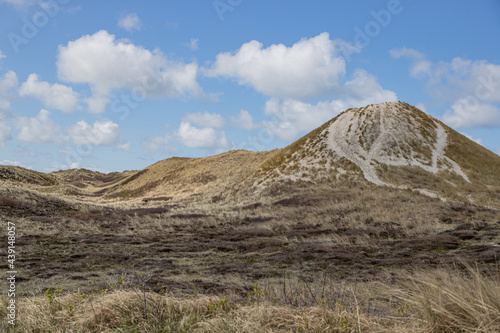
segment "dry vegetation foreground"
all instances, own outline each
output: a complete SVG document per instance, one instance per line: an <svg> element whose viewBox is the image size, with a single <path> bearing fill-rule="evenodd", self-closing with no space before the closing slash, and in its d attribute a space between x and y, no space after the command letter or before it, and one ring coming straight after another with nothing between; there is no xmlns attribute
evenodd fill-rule
<svg viewBox="0 0 500 333"><path fill-rule="evenodd" d="M500 281L484 278L477 270L470 269L464 273L436 269L414 275L405 282L389 285L379 283L361 284L335 284L332 280L311 283L285 280L282 285L255 286L245 299L230 297L195 295L182 297L170 295L163 290L158 293L144 292L143 285L127 285L126 275L112 290L104 289L88 293L65 294L59 289L47 290L44 296L23 298L19 306L19 317L24 318L16 331L23 332L404 332L498 332L500 328ZM2 324L3 331L9 331L6 325Z"/></svg>
<svg viewBox="0 0 500 333"><path fill-rule="evenodd" d="M497 259L500 255L500 213L498 208L485 207L463 202L445 202L413 192L381 187L361 182L319 186L281 183L246 202L225 199L215 202L200 203L193 200L173 201L169 198L156 198L136 203L107 206L60 199L32 191L11 190L0 194L0 213L3 221L14 220L17 226L17 277L18 325L13 331L3 319L0 324L1 331L34 332L387 332L500 332L500 289ZM0 262L0 268L5 272L8 265ZM2 309L8 300L4 295Z"/></svg>

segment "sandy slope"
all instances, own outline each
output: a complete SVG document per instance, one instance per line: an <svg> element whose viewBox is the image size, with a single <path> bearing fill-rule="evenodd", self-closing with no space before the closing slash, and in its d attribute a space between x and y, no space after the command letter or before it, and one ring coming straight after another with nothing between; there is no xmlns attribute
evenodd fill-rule
<svg viewBox="0 0 500 333"><path fill-rule="evenodd" d="M327 145L334 153L355 163L362 171L366 179L374 184L392 186L379 179L377 172L377 165L384 164L394 166L416 166L433 173L443 170L454 172L469 181L467 177L458 164L446 156L445 152L448 142L446 130L438 121L426 119L427 128L423 128L423 120L417 118L425 116L412 114L412 110L405 108L401 102L388 102L343 113L330 125ZM430 158L417 154L411 149L416 143L422 150L427 151Z"/></svg>

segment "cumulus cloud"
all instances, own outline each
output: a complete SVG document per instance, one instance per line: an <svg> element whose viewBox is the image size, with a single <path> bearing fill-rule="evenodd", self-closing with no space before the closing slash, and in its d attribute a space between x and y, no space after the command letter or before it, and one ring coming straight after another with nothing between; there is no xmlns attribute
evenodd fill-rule
<svg viewBox="0 0 500 333"><path fill-rule="evenodd" d="M119 150L120 149L126 152L130 152L132 144L130 143L132 142L127 142L119 144L116 146Z"/></svg>
<svg viewBox="0 0 500 333"><path fill-rule="evenodd" d="M254 123L252 115L247 111L242 109L240 112L236 117L232 116L230 121L238 127L247 130L251 130L259 127L259 125L255 124Z"/></svg>
<svg viewBox="0 0 500 333"><path fill-rule="evenodd" d="M500 108L496 105L484 103L475 103L465 99L460 99L450 107L452 108L446 112L443 117L444 122L455 128L477 128L500 127Z"/></svg>
<svg viewBox="0 0 500 333"><path fill-rule="evenodd" d="M287 141L296 139L299 134L312 130L348 107L357 107L372 103L377 103L398 100L394 91L383 89L376 77L362 69L356 69L346 80L346 64L342 54L342 49L347 43L339 39L331 40L328 33L323 33L315 37L303 39L289 47L282 44L272 45L266 48L258 40L243 44L237 51L230 53L220 53L211 67L202 70L207 77L225 77L234 79L241 85L246 85L271 98L266 104L265 110L266 116L274 118L264 120L261 124L255 125L251 116L247 111L241 111L239 115L231 118L232 122L241 128L250 129L264 127L278 137ZM333 96L334 100L310 103L303 100L322 96Z"/></svg>
<svg viewBox="0 0 500 333"><path fill-rule="evenodd" d="M443 103L449 103L450 107L442 119L451 126L459 128L469 128L496 127L500 126L500 65L492 64L485 60L474 61L457 57L448 62L442 61L435 63L430 62L424 55L415 50L402 49L391 51L391 54L410 57L413 61L410 67L410 74L414 77L425 80L428 93L437 101Z"/></svg>
<svg viewBox="0 0 500 333"><path fill-rule="evenodd" d="M58 151L62 160L64 160L67 162L64 164L62 164L55 160L53 160L52 165L53 166L44 168L45 173L46 172L51 172L60 170L73 169L79 169L80 167L80 162L76 161L72 157L72 151L63 149L61 149Z"/></svg>
<svg viewBox="0 0 500 333"><path fill-rule="evenodd" d="M196 79L199 66L195 63L186 64L170 60L159 50L150 51L127 41L117 39L106 31L102 30L92 35L86 35L59 48L57 63L59 78L68 82L89 84L93 94L87 101L90 111L97 113L104 112L106 106L113 97L113 91L123 88L131 89L134 93L142 98L164 98L184 96L188 94L193 96L204 97L203 92Z"/></svg>
<svg viewBox="0 0 500 333"><path fill-rule="evenodd" d="M68 127L63 131L60 126L51 119L51 113L43 108L36 117L19 117L16 122L17 128L20 129L17 139L21 141L33 143L58 144L90 145L99 146L112 146L125 151L129 151L131 146L131 142L124 142L121 136L122 133L119 125L110 120L104 120L96 121L92 124L87 123L84 119ZM0 134L2 133L1 122L0 123Z"/></svg>
<svg viewBox="0 0 500 333"><path fill-rule="evenodd" d="M493 64L483 60L474 61L457 57L450 62L441 61L436 63L433 63L427 60L424 55L414 50L402 52L397 50L391 53L399 52L409 56L415 60L410 67L410 74L415 73L425 73L425 77L419 77L427 80L428 90L435 98L441 101L455 101L466 96L474 97L484 102L495 103L500 103L500 65ZM418 53L418 56L411 56L412 52Z"/></svg>
<svg viewBox="0 0 500 333"><path fill-rule="evenodd" d="M436 99L443 100L457 100L461 98L467 97L486 103L500 103L500 65L490 63L484 60L474 61L463 59L458 57L449 62L440 62L432 65L432 74L429 78L428 85L428 90Z"/></svg>
<svg viewBox="0 0 500 333"><path fill-rule="evenodd" d="M415 107L424 112L427 113L427 109L425 105L422 103L417 103Z"/></svg>
<svg viewBox="0 0 500 333"><path fill-rule="evenodd" d="M143 152L147 154L168 153L174 149L171 146L171 138L167 135L163 136L151 136L144 139L141 144Z"/></svg>
<svg viewBox="0 0 500 333"><path fill-rule="evenodd" d="M69 127L67 131L73 143L77 145L91 144L96 146L107 145L116 145L121 143L120 137L121 133L119 125L110 120L104 121L97 121L91 125L83 120L70 127Z"/></svg>
<svg viewBox="0 0 500 333"><path fill-rule="evenodd" d="M275 44L265 48L262 43L255 40L242 45L240 49L233 53L221 53L217 55L215 63L209 68L204 71L205 75L212 77L225 77L235 79L239 84L249 86L261 93L268 96L284 98L301 98L318 96L338 86L340 78L345 74L345 59L340 55L340 47L343 42L338 40L334 41L330 40L329 34L325 32L315 37L301 40L290 47L280 44Z"/></svg>
<svg viewBox="0 0 500 333"><path fill-rule="evenodd" d="M463 132L460 132L460 134L464 135L464 136L473 141L481 145L482 145L482 139L480 138L474 138L473 136Z"/></svg>
<svg viewBox="0 0 500 333"><path fill-rule="evenodd" d="M320 101L315 104L305 102L293 99L280 100L276 98L272 98L266 103L265 110L265 114L274 118L274 120L266 120L261 124L266 128L280 138L286 141L290 141L297 138L297 136L305 132L309 132L334 117L341 112L351 107L360 107L372 104L390 101L397 101L397 95L393 92L382 88L374 76L359 68L353 73L352 78L341 87L339 94L340 98L329 101Z"/></svg>
<svg viewBox="0 0 500 333"><path fill-rule="evenodd" d="M198 48L199 39L194 38L193 37L187 45L191 50L197 50Z"/></svg>
<svg viewBox="0 0 500 333"><path fill-rule="evenodd" d="M405 47L401 48L394 48L389 51L390 54L393 58L398 59L401 57L407 57L417 59L425 58L424 54L414 49L410 49Z"/></svg>
<svg viewBox="0 0 500 333"><path fill-rule="evenodd" d="M10 128L2 119L1 114L0 116L0 147L4 147L6 142L10 140L12 137L11 138Z"/></svg>
<svg viewBox="0 0 500 333"><path fill-rule="evenodd" d="M362 69L356 69L352 75L352 79L346 82L343 88L343 94L341 94L342 98L345 99L348 104L353 107L360 107L369 104L373 104L393 101L397 101L397 96L395 92L383 89L381 85L377 81L376 77Z"/></svg>
<svg viewBox="0 0 500 333"><path fill-rule="evenodd" d="M29 75L28 79L21 86L19 92L20 96L31 96L38 99L48 108L54 108L66 112L72 112L77 108L79 101L79 94L70 87L56 83L51 85L49 82L39 81L38 75L33 73Z"/></svg>
<svg viewBox="0 0 500 333"><path fill-rule="evenodd" d="M8 71L3 77L0 77L0 112L10 109L10 102L14 93L14 91L18 86L18 81L16 73L12 71Z"/></svg>
<svg viewBox="0 0 500 333"><path fill-rule="evenodd" d="M183 121L180 125L179 129L176 131L175 135L181 140L182 144L190 148L203 148L218 151L225 150L228 146L228 142L224 132L217 131L213 128L198 128L191 125L190 123Z"/></svg>
<svg viewBox="0 0 500 333"><path fill-rule="evenodd" d="M4 4L4 3L12 5L16 7L21 8L28 7L33 5L36 4L36 0L0 0L0 4Z"/></svg>
<svg viewBox="0 0 500 333"><path fill-rule="evenodd" d="M11 126L7 125L6 119L7 121L7 112L4 110L7 108L2 108L2 102L1 89L0 92L0 147L4 147L6 142L13 138L10 134L10 127ZM0 87L1 85L1 78L0 80Z"/></svg>
<svg viewBox="0 0 500 333"><path fill-rule="evenodd" d="M31 169L31 167L26 165L21 162L16 161L4 160L2 161L0 161L0 165L15 166L21 167L29 169Z"/></svg>
<svg viewBox="0 0 500 333"><path fill-rule="evenodd" d="M5 56L1 50L0 51L0 64L2 61L2 59L6 58L6 54Z"/></svg>
<svg viewBox="0 0 500 333"><path fill-rule="evenodd" d="M344 101L334 100L330 102L321 101L316 104L311 104L296 100L289 99L282 101L278 99L271 99L266 102L265 109L265 114L274 118L272 121L267 120L263 121L262 125L281 139L288 141L296 139L299 134L305 132L310 131L324 123L349 107Z"/></svg>
<svg viewBox="0 0 500 333"><path fill-rule="evenodd" d="M118 22L118 26L130 32L134 30L140 30L142 25L140 20L136 13L132 13L125 15L121 16Z"/></svg>
<svg viewBox="0 0 500 333"><path fill-rule="evenodd" d="M37 143L58 144L65 140L60 128L50 117L51 113L43 108L36 117L28 118L30 117L20 117L17 121L17 127L21 130L17 136L17 139L24 142Z"/></svg>
<svg viewBox="0 0 500 333"><path fill-rule="evenodd" d="M405 48L394 48L389 51L390 55L395 59L400 59L398 58L405 57L411 59L412 63L410 70L410 75L415 78L424 77L432 74L431 68L433 63L426 59L426 56L422 53L416 50L403 47Z"/></svg>
<svg viewBox="0 0 500 333"><path fill-rule="evenodd" d="M184 116L182 120L185 122L194 124L200 126L204 127L219 128L223 128L225 125L225 121L222 115L214 113L205 112L201 113L200 111L196 113L189 113Z"/></svg>

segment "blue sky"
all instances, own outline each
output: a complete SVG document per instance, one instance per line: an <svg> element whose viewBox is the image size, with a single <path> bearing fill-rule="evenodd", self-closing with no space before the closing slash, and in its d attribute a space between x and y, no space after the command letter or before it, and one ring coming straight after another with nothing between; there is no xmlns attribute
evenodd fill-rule
<svg viewBox="0 0 500 333"><path fill-rule="evenodd" d="M265 150L284 147L346 109L384 101L401 100L416 106L495 152L500 153L500 1L437 1L415 0L354 1L236 0L160 1L0 0L0 164L22 166L42 171L77 168L105 171L141 169L159 160L174 156L202 157L234 149Z"/></svg>

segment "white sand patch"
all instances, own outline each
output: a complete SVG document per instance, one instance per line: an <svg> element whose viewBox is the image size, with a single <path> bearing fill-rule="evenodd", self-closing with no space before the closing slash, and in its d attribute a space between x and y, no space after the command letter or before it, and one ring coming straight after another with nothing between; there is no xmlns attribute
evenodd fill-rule
<svg viewBox="0 0 500 333"><path fill-rule="evenodd" d="M422 124L418 123L414 115L399 102L390 102L367 107L363 110L359 109L344 113L330 126L327 141L328 147L338 155L347 159L356 164L362 171L367 180L377 185L393 186L382 181L378 176L376 166L380 164L395 166L410 166L419 167L434 174L442 170L448 170L456 173L468 181L470 181L458 164L445 155L445 150L448 144L446 129L436 121L432 121L433 128L427 128L423 131ZM431 160L411 149L417 144L419 149L430 154Z"/></svg>
<svg viewBox="0 0 500 333"><path fill-rule="evenodd" d="M437 198L444 202L448 201L445 199L447 198L440 197L437 193L424 189L416 189L414 190L423 195L429 196L427 197Z"/></svg>
<svg viewBox="0 0 500 333"><path fill-rule="evenodd" d="M433 190L415 188L411 186L389 184L380 179L378 171L385 165L392 166L407 166L418 167L435 174L441 171L453 172L469 181L467 176L456 162L447 157L445 153L448 143L448 133L441 123L398 102L389 102L344 112L321 133L308 141L272 171L261 175L254 185L261 191L273 182L294 181L321 182L322 179L341 178L357 179L359 173L350 169L346 170L342 167L346 160L358 166L366 180L377 185L386 186L405 190L410 189L423 195L444 200Z"/></svg>

